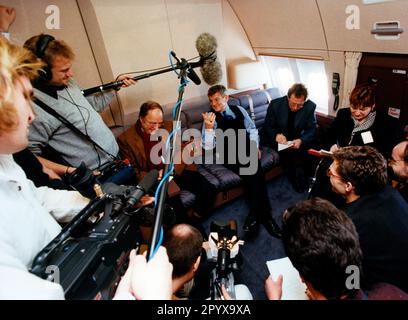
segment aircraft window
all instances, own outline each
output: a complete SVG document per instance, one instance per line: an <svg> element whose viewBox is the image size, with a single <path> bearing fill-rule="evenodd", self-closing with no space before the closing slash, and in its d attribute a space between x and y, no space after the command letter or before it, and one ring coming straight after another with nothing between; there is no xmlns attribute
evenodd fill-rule
<svg viewBox="0 0 408 320"><path fill-rule="evenodd" d="M305 84L309 92L309 99L316 103L317 106L316 111L324 114L329 114L328 109L329 92L328 81L325 68L324 61L291 58L281 57L261 56L261 60L266 68L268 75L268 87L277 87L280 91L281 96L285 95L292 84L298 82Z"/></svg>

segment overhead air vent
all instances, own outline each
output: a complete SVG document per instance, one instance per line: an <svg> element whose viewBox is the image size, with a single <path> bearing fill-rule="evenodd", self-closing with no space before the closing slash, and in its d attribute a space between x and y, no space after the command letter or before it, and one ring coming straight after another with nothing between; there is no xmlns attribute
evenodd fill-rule
<svg viewBox="0 0 408 320"><path fill-rule="evenodd" d="M400 22L398 21L386 21L384 22L375 22L371 31L371 34L374 34L376 39L381 40L396 40L400 38L400 34L404 32L404 29L400 27Z"/></svg>

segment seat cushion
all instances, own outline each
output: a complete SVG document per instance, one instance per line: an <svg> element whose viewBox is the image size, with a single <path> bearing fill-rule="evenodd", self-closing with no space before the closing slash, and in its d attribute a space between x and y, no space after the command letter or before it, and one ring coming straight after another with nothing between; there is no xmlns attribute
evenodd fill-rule
<svg viewBox="0 0 408 320"><path fill-rule="evenodd" d="M279 164L279 156L278 152L268 147L262 147L261 164L262 169L266 172L270 170L275 166Z"/></svg>
<svg viewBox="0 0 408 320"><path fill-rule="evenodd" d="M219 191L228 189L233 188L242 184L242 181L240 177L236 174L230 170L229 170L222 165L218 164L203 164L202 167L217 179L218 179L219 183L217 187Z"/></svg>
<svg viewBox="0 0 408 320"><path fill-rule="evenodd" d="M221 186L220 180L216 177L209 171L207 169L206 165L198 165L198 172L206 178L210 183L214 185L217 190L220 190L220 186Z"/></svg>
<svg viewBox="0 0 408 320"><path fill-rule="evenodd" d="M194 194L189 191L185 190L181 190L180 193L180 198L182 203L185 208L189 208L192 207L195 201L196 197Z"/></svg>

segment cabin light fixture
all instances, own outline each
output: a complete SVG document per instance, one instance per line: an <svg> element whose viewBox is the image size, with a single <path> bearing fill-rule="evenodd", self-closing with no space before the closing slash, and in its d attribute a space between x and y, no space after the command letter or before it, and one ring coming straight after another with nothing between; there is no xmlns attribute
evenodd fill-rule
<svg viewBox="0 0 408 320"><path fill-rule="evenodd" d="M231 63L228 66L228 86L233 89L240 90L252 88L259 87L267 83L266 75L261 62L254 60L248 60L250 59Z"/></svg>
<svg viewBox="0 0 408 320"><path fill-rule="evenodd" d="M363 0L363 4L374 4L387 2L394 1L396 0Z"/></svg>
<svg viewBox="0 0 408 320"><path fill-rule="evenodd" d="M396 40L400 38L400 34L404 32L404 29L400 27L400 22L398 21L385 21L383 22L375 22L371 31L371 34L374 34L376 39L379 40Z"/></svg>

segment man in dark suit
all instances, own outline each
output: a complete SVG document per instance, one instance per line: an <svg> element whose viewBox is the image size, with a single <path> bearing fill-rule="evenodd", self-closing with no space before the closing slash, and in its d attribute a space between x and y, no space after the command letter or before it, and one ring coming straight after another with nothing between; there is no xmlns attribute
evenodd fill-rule
<svg viewBox="0 0 408 320"><path fill-rule="evenodd" d="M287 170L289 178L295 190L299 192L304 192L308 187L308 180L306 175L311 173L308 157L307 150L312 147L316 141L316 121L315 112L316 104L309 100L307 100L308 92L304 84L296 83L288 91L287 96L272 100L268 108L264 124L264 130L266 143L271 147L279 151L278 145L282 145L291 146L280 152L281 162Z"/></svg>
<svg viewBox="0 0 408 320"><path fill-rule="evenodd" d="M363 286L369 286L375 283L381 282L393 284L408 293L408 253L406 249L408 245L408 205L399 192L387 184L387 164L385 158L374 148L370 146L349 146L341 148L333 153L333 162L327 171L333 191L342 196L346 202L344 210L353 221L359 236L363 257Z"/></svg>

